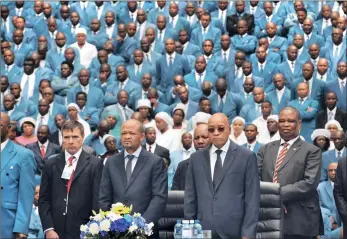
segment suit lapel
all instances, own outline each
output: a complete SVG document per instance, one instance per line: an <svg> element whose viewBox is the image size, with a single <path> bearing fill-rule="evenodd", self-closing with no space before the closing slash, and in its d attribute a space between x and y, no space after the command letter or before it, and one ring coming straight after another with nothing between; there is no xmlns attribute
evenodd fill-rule
<svg viewBox="0 0 347 239"><path fill-rule="evenodd" d="M302 143L301 139L299 139L301 138L297 139L289 149L286 154L278 170L278 172L284 167L295 154L300 148Z"/></svg>
<svg viewBox="0 0 347 239"><path fill-rule="evenodd" d="M42 153L41 155L41 150L38 144L38 143L39 142L35 143L35 149L36 153L41 159L42 160L43 160ZM46 151L46 154L48 154L48 150L49 144Z"/></svg>
<svg viewBox="0 0 347 239"><path fill-rule="evenodd" d="M272 171L274 171L277 159L278 150L280 145L280 140L279 140L272 142L270 147L269 148L269 155L270 155L274 156L272 158L273 161L272 166L273 166L271 170Z"/></svg>
<svg viewBox="0 0 347 239"><path fill-rule="evenodd" d="M53 148L52 143L49 142L47 148L45 155L45 159L46 157L46 155L52 155Z"/></svg>
<svg viewBox="0 0 347 239"><path fill-rule="evenodd" d="M325 189L327 192L332 202L334 202L333 189L331 183L331 182L332 181L328 180L325 185Z"/></svg>
<svg viewBox="0 0 347 239"><path fill-rule="evenodd" d="M124 188L127 186L127 181L125 171L125 164L124 155L124 151L122 151L117 157L116 155L117 159L116 161L117 167L117 169L123 184Z"/></svg>
<svg viewBox="0 0 347 239"><path fill-rule="evenodd" d="M60 175L61 175L64 169L66 163L65 160L65 151L62 151L59 155L57 161L56 160L56 165L59 171L60 171ZM65 181L64 182L68 181L64 179L61 179Z"/></svg>
<svg viewBox="0 0 347 239"><path fill-rule="evenodd" d="M13 142L10 140L8 140L8 142L6 146L1 153L1 173L4 169L13 158L16 154L16 151L14 151Z"/></svg>
<svg viewBox="0 0 347 239"><path fill-rule="evenodd" d="M139 158L137 160L136 164L132 173L129 181L127 185L127 189L132 184L138 175L145 165L148 159L148 156L144 155L144 150L142 149L140 153ZM125 173L125 170L124 171Z"/></svg>
<svg viewBox="0 0 347 239"><path fill-rule="evenodd" d="M226 155L222 169L221 175L220 179L217 184L216 187L215 191L217 191L219 187L219 186L223 180L231 165L233 160L234 160L236 155L237 155L237 149L235 145L232 141L230 141L230 145L228 151Z"/></svg>
<svg viewBox="0 0 347 239"><path fill-rule="evenodd" d="M213 191L212 180L211 169L210 162L210 158L209 151L210 147L203 149L204 151L204 158L203 163L205 171L205 175L206 175L210 191L213 192L214 190Z"/></svg>
<svg viewBox="0 0 347 239"><path fill-rule="evenodd" d="M80 174L83 170L90 162L89 155L82 150L82 152L79 158L76 166L75 173L73 179L72 183L73 182L75 181L75 180Z"/></svg>

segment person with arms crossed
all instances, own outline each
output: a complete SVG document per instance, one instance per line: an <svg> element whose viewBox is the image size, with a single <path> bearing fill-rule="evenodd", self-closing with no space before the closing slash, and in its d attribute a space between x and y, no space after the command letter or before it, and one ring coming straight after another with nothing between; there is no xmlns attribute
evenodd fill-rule
<svg viewBox="0 0 347 239"><path fill-rule="evenodd" d="M318 194L316 189L319 183L321 167L322 155L321 150L317 147L301 140L299 133L302 123L299 111L292 107L286 107L279 113L279 132L281 139L262 146L258 152L260 180L266 182L272 182L280 184L281 188L284 207L284 239L297 239L312 238L323 234L319 232L323 227Z"/></svg>
<svg viewBox="0 0 347 239"><path fill-rule="evenodd" d="M239 146L229 140L229 136L231 131L227 117L221 113L216 113L208 120L208 129L209 135L212 145L196 152L191 155L186 177L184 205L184 217L187 219L200 219L203 230L212 230L212 238L255 238L259 212L260 200L260 185L257 166L257 159L255 154L241 146Z"/></svg>
<svg viewBox="0 0 347 239"><path fill-rule="evenodd" d="M1 204L1 238L12 239L24 239L28 233L32 207L32 200L34 196L36 163L32 152L31 151L20 146L8 139L8 131L10 124L10 117L5 113L1 112L0 122L1 120L1 193L2 197Z"/></svg>
<svg viewBox="0 0 347 239"><path fill-rule="evenodd" d="M93 210L98 211L99 209L98 204L100 180L102 171L102 161L85 152L82 148L84 136L84 129L82 124L77 121L68 121L61 127L63 142L62 147L64 150L59 154L51 158L45 162L42 172L42 178L40 188L39 205L39 213L46 239L75 239L80 237L80 226L88 222Z"/></svg>
<svg viewBox="0 0 347 239"><path fill-rule="evenodd" d="M124 149L121 153L111 157L107 160L102 173L102 177L100 187L100 192L99 205L102 210L109 210L114 203L121 202L128 206L132 205L134 212L140 213L145 219L147 223L153 222L156 226L157 221L163 216L166 205L168 190L168 182L167 171L164 165L164 161L158 156L149 152L141 146L144 138L144 129L141 122L133 119L125 121L121 128L121 142Z"/></svg>

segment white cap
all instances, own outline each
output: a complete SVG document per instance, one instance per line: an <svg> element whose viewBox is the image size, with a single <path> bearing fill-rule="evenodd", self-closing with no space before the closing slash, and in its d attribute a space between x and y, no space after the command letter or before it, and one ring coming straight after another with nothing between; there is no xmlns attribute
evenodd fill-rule
<svg viewBox="0 0 347 239"><path fill-rule="evenodd" d="M340 123L338 121L334 120L331 120L326 123L324 128L327 129L328 129L328 126L332 124L334 124L338 129L339 130L343 130Z"/></svg>
<svg viewBox="0 0 347 239"><path fill-rule="evenodd" d="M196 124L203 123L208 123L208 119L209 120L211 116L212 115L204 112L198 112L195 114L195 118Z"/></svg>
<svg viewBox="0 0 347 239"><path fill-rule="evenodd" d="M69 104L68 104L67 108L68 110L71 106L72 107L76 108L79 113L80 111L79 106L75 103L71 103Z"/></svg>
<svg viewBox="0 0 347 239"><path fill-rule="evenodd" d="M244 126L246 122L245 119L239 116L236 116L232 121L232 125L236 120L240 120L243 124Z"/></svg>
<svg viewBox="0 0 347 239"><path fill-rule="evenodd" d="M106 139L107 141L107 138L111 137L115 139L116 139L114 136L109 134L105 134L102 138L102 143L104 146Z"/></svg>
<svg viewBox="0 0 347 239"><path fill-rule="evenodd" d="M140 107L144 107L151 108L151 103L149 99L141 99L137 101L137 108L135 109L139 109Z"/></svg>
<svg viewBox="0 0 347 239"><path fill-rule="evenodd" d="M34 119L30 117L27 117L23 118L20 122L20 126L21 128L23 124L27 122L29 122L33 124L35 128L36 124L36 123L35 119Z"/></svg>
<svg viewBox="0 0 347 239"><path fill-rule="evenodd" d="M311 136L311 140L313 141L319 136L323 136L329 139L330 139L331 135L330 131L326 129L315 129L312 134Z"/></svg>
<svg viewBox="0 0 347 239"><path fill-rule="evenodd" d="M185 105L182 103L178 103L175 107L172 112L173 113L178 109L180 109L184 111L185 111Z"/></svg>
<svg viewBox="0 0 347 239"><path fill-rule="evenodd" d="M171 126L172 128L173 124L173 120L168 113L164 112L160 112L156 114L155 118L159 118L165 121L168 125L169 126Z"/></svg>
<svg viewBox="0 0 347 239"><path fill-rule="evenodd" d="M77 28L75 32L77 37L78 34L82 34L87 35L86 29L82 28L78 28L78 30Z"/></svg>
<svg viewBox="0 0 347 239"><path fill-rule="evenodd" d="M278 115L270 115L269 117L268 115L267 121L270 120L276 120L274 121L278 122L278 118L279 120Z"/></svg>

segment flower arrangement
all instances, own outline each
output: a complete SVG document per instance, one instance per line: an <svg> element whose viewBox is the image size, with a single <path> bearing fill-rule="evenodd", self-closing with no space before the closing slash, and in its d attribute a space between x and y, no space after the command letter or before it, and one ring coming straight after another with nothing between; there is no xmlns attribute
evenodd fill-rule
<svg viewBox="0 0 347 239"><path fill-rule="evenodd" d="M93 212L94 216L90 216L90 221L85 225L81 225L80 229L81 233L80 235L81 239L101 239L140 238L145 238L153 234L152 229L154 225L153 223L147 224L144 218L139 213L135 213L131 216L132 206L127 207L121 203L117 203L113 204L111 210L105 212L100 210L98 214L94 211Z"/></svg>

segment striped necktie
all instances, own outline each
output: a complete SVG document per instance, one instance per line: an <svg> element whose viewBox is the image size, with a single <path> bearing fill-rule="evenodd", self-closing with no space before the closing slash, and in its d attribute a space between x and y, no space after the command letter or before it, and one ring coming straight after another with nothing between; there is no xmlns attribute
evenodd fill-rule
<svg viewBox="0 0 347 239"><path fill-rule="evenodd" d="M277 179L278 173L278 171L288 150L289 143L285 143L284 142L283 147L278 156L277 159L274 172L273 181L275 183L279 182L278 181L278 177Z"/></svg>

